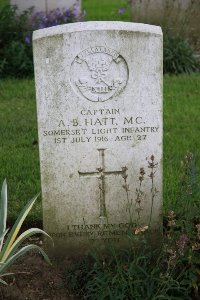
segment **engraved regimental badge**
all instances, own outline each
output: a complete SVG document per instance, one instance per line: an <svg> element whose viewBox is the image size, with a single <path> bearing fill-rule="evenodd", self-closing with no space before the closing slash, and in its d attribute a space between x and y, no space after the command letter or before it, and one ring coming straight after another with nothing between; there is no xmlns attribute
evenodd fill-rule
<svg viewBox="0 0 200 300"><path fill-rule="evenodd" d="M95 102L102 102L106 101L119 94L125 87L127 83L128 79L128 68L125 59L116 51L112 49L102 46L88 48L83 51L76 56L72 64L71 69L71 82L74 88L78 94L84 97L88 100Z"/></svg>

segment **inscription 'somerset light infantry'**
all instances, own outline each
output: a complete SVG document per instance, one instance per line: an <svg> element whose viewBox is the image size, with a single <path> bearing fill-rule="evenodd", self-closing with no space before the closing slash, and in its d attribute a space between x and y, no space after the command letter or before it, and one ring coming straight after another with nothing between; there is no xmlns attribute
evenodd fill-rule
<svg viewBox="0 0 200 300"><path fill-rule="evenodd" d="M162 33L160 27L140 24L117 22L84 22L52 27L34 32L33 39L39 142L43 208L44 229L54 238L56 255L77 255L89 252L94 246L103 251L112 244L119 248L128 246L130 240L128 235L143 231L137 228L147 228L153 232L160 232L162 228L162 42Z"/></svg>

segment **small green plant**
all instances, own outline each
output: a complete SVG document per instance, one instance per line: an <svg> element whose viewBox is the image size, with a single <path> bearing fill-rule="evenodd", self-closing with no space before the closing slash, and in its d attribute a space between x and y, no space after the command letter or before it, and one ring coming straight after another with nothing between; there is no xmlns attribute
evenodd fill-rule
<svg viewBox="0 0 200 300"><path fill-rule="evenodd" d="M0 44L0 79L7 76L12 77L25 76L29 76L33 72L32 59L32 52L29 48L24 41L28 27L28 21L30 17L31 13L31 9L25 11L20 15L18 15L17 6L6 5L1 8L0 13L0 31L1 35Z"/></svg>
<svg viewBox="0 0 200 300"><path fill-rule="evenodd" d="M32 228L27 230L17 237L17 236L26 217L30 211L36 200L38 195L32 198L26 205L20 213L14 225L9 233L9 229L6 229L7 213L7 184L5 179L2 186L1 194L0 205L0 283L7 284L1 277L11 274L5 272L13 263L17 259L28 251L31 250L36 250L40 252L48 263L51 264L49 259L43 249L36 245L31 244L25 246L20 249L19 248L23 242L31 236L35 234L41 233L50 238L48 234L42 230L37 228ZM4 244L4 239L7 234L8 235Z"/></svg>
<svg viewBox="0 0 200 300"><path fill-rule="evenodd" d="M193 49L190 45L187 39L179 35L173 35L168 32L167 32L165 33L164 34L164 44L163 63L163 67L164 73L175 74L186 73L190 74L190 73L199 71L200 69L200 63L198 60L197 56L195 56L195 53Z"/></svg>

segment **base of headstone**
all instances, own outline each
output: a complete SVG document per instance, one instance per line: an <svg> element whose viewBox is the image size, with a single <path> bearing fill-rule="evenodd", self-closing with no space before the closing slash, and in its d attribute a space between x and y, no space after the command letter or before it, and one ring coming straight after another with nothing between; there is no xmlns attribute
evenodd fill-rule
<svg viewBox="0 0 200 300"><path fill-rule="evenodd" d="M63 245L62 241L58 242L58 240L55 241L55 245L53 247L51 242L46 240L44 243L44 248L47 253L52 261L56 261L59 263L64 259L69 257L74 258L78 257L99 255L111 256L115 253L122 253L125 251L134 254L147 251L152 250L159 248L162 244L163 240L163 236L161 230L154 230L154 231L142 233L135 235L131 233L122 239L120 236L120 241L100 241L96 242L90 241L83 245L80 241L81 247L78 245L74 245L74 248L65 246L63 249Z"/></svg>

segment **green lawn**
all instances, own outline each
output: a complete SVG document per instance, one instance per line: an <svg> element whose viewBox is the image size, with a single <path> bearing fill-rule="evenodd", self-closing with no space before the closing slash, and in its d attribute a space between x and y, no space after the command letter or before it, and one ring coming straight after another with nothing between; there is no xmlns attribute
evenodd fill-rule
<svg viewBox="0 0 200 300"><path fill-rule="evenodd" d="M0 0L0 8L3 6L8 4L10 2L7 0Z"/></svg>
<svg viewBox="0 0 200 300"><path fill-rule="evenodd" d="M179 182L179 178L181 173L181 162L187 152L192 152L194 156L194 160L195 164L192 171L193 175L190 182L200 183L200 141L199 137L200 127L200 87L199 82L200 78L200 74L190 76L184 75L177 77L170 77L166 76L164 79L164 201L165 207L170 207L175 201L179 201L177 193L177 186ZM200 193L197 191L196 197L199 197Z"/></svg>
<svg viewBox="0 0 200 300"><path fill-rule="evenodd" d="M0 82L0 135L1 139L0 144L0 183L6 177L8 182L9 194L9 220L12 221L30 197L37 193L40 189L39 159L37 139L36 108L34 82L33 80L6 80ZM200 159L199 155L200 143L199 135L200 129L200 87L199 82L200 78L200 74L195 74L190 76L184 75L177 77L172 77L166 76L164 79L164 203L165 209L173 208L173 203L178 200L179 195L178 184L181 171L181 161L187 151L192 152L195 156L194 176L193 180L200 183ZM42 217L41 210L41 199L39 199L28 220L33 224L33 222L41 222ZM195 197L200 197L198 190Z"/></svg>
<svg viewBox="0 0 200 300"><path fill-rule="evenodd" d="M37 193L40 189L39 163L37 139L36 110L34 84L33 80L7 80L0 83L0 135L1 139L0 144L0 181L1 183L6 176L8 182L9 194L9 215L10 219L16 218L19 211L24 205L30 197ZM41 201L38 201L33 214L36 221L41 220Z"/></svg>
<svg viewBox="0 0 200 300"><path fill-rule="evenodd" d="M127 7L127 1L125 0L83 0L82 3L82 9L86 11L86 21L100 20L104 21L108 20L123 21L130 21L131 17L131 13L130 6ZM120 7L125 9L123 13L121 15L118 11Z"/></svg>

